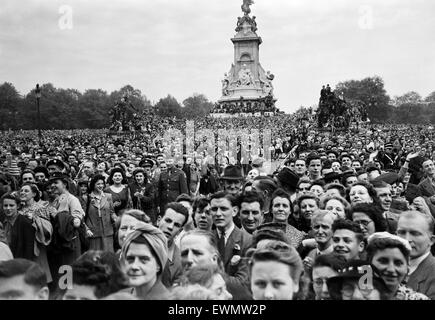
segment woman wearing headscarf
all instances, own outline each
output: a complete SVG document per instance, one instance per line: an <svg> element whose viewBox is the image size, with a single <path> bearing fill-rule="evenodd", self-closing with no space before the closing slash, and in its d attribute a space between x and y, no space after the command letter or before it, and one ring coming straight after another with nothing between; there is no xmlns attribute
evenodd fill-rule
<svg viewBox="0 0 435 320"><path fill-rule="evenodd" d="M129 278L129 284L132 288L131 290L134 295L140 299L149 300L166 300L169 296L169 292L162 283L161 276L168 259L168 254L167 239L161 230L148 223L138 222L134 231L128 234L121 249L121 260L124 266L125 272Z"/></svg>

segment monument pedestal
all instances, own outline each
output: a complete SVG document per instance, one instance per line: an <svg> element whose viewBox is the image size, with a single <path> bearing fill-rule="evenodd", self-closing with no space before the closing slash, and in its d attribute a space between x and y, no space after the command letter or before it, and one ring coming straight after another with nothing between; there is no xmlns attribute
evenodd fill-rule
<svg viewBox="0 0 435 320"><path fill-rule="evenodd" d="M257 26L254 15L251 19L249 15L250 9L245 7L243 17L239 17L236 30L237 34L231 39L234 45L234 61L228 73L225 73L222 83L222 95L218 102L217 110L226 110L231 113L238 112L243 112L243 110L254 110L251 112L264 111L268 112L275 111L274 105L276 100L273 94L273 87L272 82L274 75L269 72L265 72L259 61L259 46L263 40L256 34ZM234 108L238 110L231 110Z"/></svg>

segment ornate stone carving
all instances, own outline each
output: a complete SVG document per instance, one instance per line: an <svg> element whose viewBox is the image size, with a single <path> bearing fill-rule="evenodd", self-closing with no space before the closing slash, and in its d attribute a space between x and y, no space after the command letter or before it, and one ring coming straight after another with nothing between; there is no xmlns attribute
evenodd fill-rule
<svg viewBox="0 0 435 320"><path fill-rule="evenodd" d="M249 86L254 84L254 79L252 73L250 69L248 69L246 64L243 64L243 65L238 74L238 85Z"/></svg>
<svg viewBox="0 0 435 320"><path fill-rule="evenodd" d="M259 76L260 84L264 94L267 95L273 95L273 89L272 80L274 79L274 75L269 71L265 72L263 68L260 65L259 67Z"/></svg>
<svg viewBox="0 0 435 320"><path fill-rule="evenodd" d="M254 15L252 18L246 15L242 17L238 17L237 26L235 30L237 32L239 32L243 30L245 34L250 31L254 32L254 34L257 30L257 24L255 20L256 17Z"/></svg>
<svg viewBox="0 0 435 320"><path fill-rule="evenodd" d="M254 4L254 1L252 0L243 0L243 4L242 4L241 8L245 15L249 15L250 11L251 13L250 6L250 5Z"/></svg>
<svg viewBox="0 0 435 320"><path fill-rule="evenodd" d="M228 93L229 81L227 73L224 74L224 79L222 81L222 95L224 96L228 96L229 92Z"/></svg>

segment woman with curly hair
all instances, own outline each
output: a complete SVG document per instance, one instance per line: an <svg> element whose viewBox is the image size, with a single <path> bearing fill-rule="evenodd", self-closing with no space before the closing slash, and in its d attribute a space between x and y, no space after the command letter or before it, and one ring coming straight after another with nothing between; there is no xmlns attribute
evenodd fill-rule
<svg viewBox="0 0 435 320"><path fill-rule="evenodd" d="M116 215L119 216L123 210L128 208L132 208L132 202L130 194L130 190L127 184L127 179L124 170L120 168L116 167L110 171L109 179L108 177L107 183L110 185L103 191L112 195L113 202Z"/></svg>
<svg viewBox="0 0 435 320"><path fill-rule="evenodd" d="M349 197L350 203L353 207L356 203L371 203L375 205L380 205L380 202L376 194L376 192L372 185L367 183L362 182L358 182L353 185L352 186L349 191Z"/></svg>
<svg viewBox="0 0 435 320"><path fill-rule="evenodd" d="M39 202L41 194L36 184L32 183L25 183L21 188L19 192L19 198L22 205L18 213L30 220L33 228L34 245L33 248L33 257L22 257L36 262L45 270L48 282L52 281L51 274L47 258L47 246L50 244L53 232L53 228L51 221L50 213L46 206L40 203Z"/></svg>
<svg viewBox="0 0 435 320"><path fill-rule="evenodd" d="M327 196L322 198L320 204L320 209L325 210L334 214L336 218L339 218L344 219L350 214L351 208L351 207L348 201L344 198L340 196L336 195L329 195Z"/></svg>
<svg viewBox="0 0 435 320"><path fill-rule="evenodd" d="M410 265L409 264L411 251L412 249L410 243L406 240L386 232L378 232L373 234L368 238L367 255L367 260L376 270L379 275L384 281L386 285L391 292L393 297L392 300L431 300L425 295L415 291L403 284L409 272Z"/></svg>
<svg viewBox="0 0 435 320"><path fill-rule="evenodd" d="M380 207L371 204L365 203L356 203L352 208L350 216L351 220L359 224L363 232L365 238L367 238L374 233L377 232L387 231L387 223L385 219L382 215L382 211Z"/></svg>
<svg viewBox="0 0 435 320"><path fill-rule="evenodd" d="M113 238L114 230L113 225L117 219L115 212L111 194L103 192L106 185L104 176L98 174L93 177L90 182L89 187L87 201L86 214L85 218L86 234L89 238L89 248L92 250L101 250L113 252L114 251Z"/></svg>

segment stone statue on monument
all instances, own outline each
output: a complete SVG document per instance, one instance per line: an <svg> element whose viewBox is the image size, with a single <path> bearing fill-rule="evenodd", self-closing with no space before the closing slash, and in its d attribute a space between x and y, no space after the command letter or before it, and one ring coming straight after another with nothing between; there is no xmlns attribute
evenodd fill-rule
<svg viewBox="0 0 435 320"><path fill-rule="evenodd" d="M264 70L260 65L259 72L259 76L260 84L264 94L267 95L273 95L273 88L272 81L274 78L274 76L270 71L264 72Z"/></svg>
<svg viewBox="0 0 435 320"><path fill-rule="evenodd" d="M254 1L252 0L243 0L243 4L242 4L241 8L245 15L249 15L250 11L251 13L250 6L250 5L254 4Z"/></svg>
<svg viewBox="0 0 435 320"><path fill-rule="evenodd" d="M243 65L238 74L238 85L241 85L248 86L254 83L254 81L253 76L251 70L246 66L248 65L244 64Z"/></svg>
<svg viewBox="0 0 435 320"><path fill-rule="evenodd" d="M224 74L224 79L222 81L222 95L224 96L228 96L229 94L228 89L230 82L230 81L229 77L227 73Z"/></svg>

